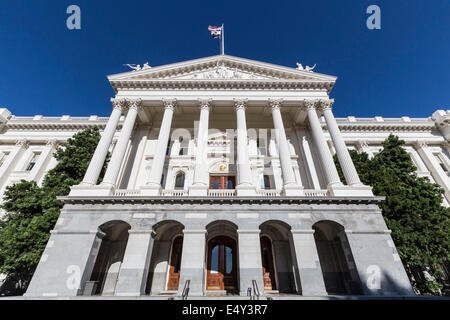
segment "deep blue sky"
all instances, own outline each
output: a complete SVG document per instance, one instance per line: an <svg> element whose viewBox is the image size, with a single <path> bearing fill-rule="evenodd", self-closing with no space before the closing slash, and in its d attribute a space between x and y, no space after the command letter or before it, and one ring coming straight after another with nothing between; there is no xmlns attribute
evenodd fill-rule
<svg viewBox="0 0 450 320"><path fill-rule="evenodd" d="M380 115L386 117L428 117L436 108L450 108L450 0L369 0L248 1L244 0L205 1L117 0L3 0L0 4L0 107L7 107L16 115L35 115L57 116L68 114L74 116L109 115L111 108L109 99L114 93L107 80L106 75L127 71L124 63L143 63L148 60L151 66L155 66L219 54L219 41L211 39L206 26L225 24L226 54L294 67L297 61L307 65L317 64L316 72L339 76L331 95L336 101L334 107L335 115L369 117ZM66 8L71 4L80 5L82 13L82 30L72 32L66 28ZM372 3L381 7L382 30L368 30L366 26L366 9Z"/></svg>

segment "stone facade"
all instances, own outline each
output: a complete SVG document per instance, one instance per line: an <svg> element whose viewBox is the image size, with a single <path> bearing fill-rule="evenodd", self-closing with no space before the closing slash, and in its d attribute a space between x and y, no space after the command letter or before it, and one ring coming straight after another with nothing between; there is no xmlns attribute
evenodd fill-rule
<svg viewBox="0 0 450 320"><path fill-rule="evenodd" d="M223 55L108 76L109 80L116 93L111 116L82 118L15 117L6 109L0 109L1 132L0 137L0 192L21 178L41 182L44 174L56 164L52 154L59 143L63 143L76 132L90 126L100 126L102 136L82 183L72 188L70 195L61 199L65 205L26 294L30 297L46 297L88 295L119 296L155 296L180 295L189 283L189 296L222 295L229 294L246 295L257 290L266 295L288 294L308 296L347 295L410 295L414 294L378 205L382 199L374 196L370 187L361 184L347 149L356 149L373 155L381 149L381 143L391 132L406 141L406 149L422 175L441 185L445 191L444 206L450 202L448 130L448 111L437 110L430 118L334 118L330 93L336 77ZM99 185L95 184L108 151L112 154L103 182ZM341 184L332 157L336 153L348 185Z"/></svg>

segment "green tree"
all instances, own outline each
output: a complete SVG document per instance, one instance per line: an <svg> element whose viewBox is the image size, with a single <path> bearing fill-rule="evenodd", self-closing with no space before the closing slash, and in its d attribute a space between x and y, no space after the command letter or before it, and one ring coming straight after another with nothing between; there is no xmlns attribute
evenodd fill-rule
<svg viewBox="0 0 450 320"><path fill-rule="evenodd" d="M98 127L93 127L77 133L63 145L58 147L53 156L58 160L58 164L45 175L41 188L33 181L27 181L23 180L7 188L4 195L2 209L6 212L0 221L0 272L16 280L19 288L14 294L19 294L24 292L40 259L63 205L56 197L68 195L70 191L70 187L81 182L100 138ZM100 177L102 177L106 169L107 162L106 160Z"/></svg>
<svg viewBox="0 0 450 320"><path fill-rule="evenodd" d="M439 294L443 284L442 272L440 266L450 260L450 209L442 206L443 195L444 191L439 185L430 182L428 178L417 176L415 167L410 157L403 148L404 142L394 135L390 135L383 143L383 149L373 159L369 159L367 154L349 151L362 182L373 187L373 191L376 196L384 196L385 200L380 205L382 213L388 227L392 232L392 236L402 261L415 289L423 294ZM345 181L338 160L334 158L342 181ZM424 272L429 273L433 278L423 279ZM425 281L425 286L419 285Z"/></svg>

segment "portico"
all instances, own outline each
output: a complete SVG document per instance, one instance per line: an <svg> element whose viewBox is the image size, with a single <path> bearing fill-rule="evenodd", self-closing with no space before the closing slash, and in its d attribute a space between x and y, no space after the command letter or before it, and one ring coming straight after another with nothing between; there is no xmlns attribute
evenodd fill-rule
<svg viewBox="0 0 450 320"><path fill-rule="evenodd" d="M309 296L325 296L331 294L411 294L412 290L402 265L395 257L396 252L378 205L382 199L373 196L371 188L361 183L332 110L334 100L328 97L337 77L223 55L113 75L108 78L117 95L111 100L113 108L82 183L72 188L69 196L62 199L65 205L51 238L50 243L30 285L27 295L43 295L72 296L76 295L155 296L180 295L188 285L190 296L234 294L244 296L258 289L263 294L287 294ZM365 281L368 267L379 263L383 261L381 266L382 288L372 289ZM69 288L65 282L67 266L77 266L80 275L79 282ZM101 169L108 155L120 121L121 127L103 179L98 183ZM341 182L333 158L333 148L344 173L346 184ZM376 249L368 245L368 238L377 243ZM77 257L71 254L75 245Z"/></svg>

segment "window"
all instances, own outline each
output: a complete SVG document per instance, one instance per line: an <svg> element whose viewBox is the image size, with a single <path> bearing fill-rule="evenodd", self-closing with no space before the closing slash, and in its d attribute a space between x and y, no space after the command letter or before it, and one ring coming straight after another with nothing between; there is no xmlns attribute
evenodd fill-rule
<svg viewBox="0 0 450 320"><path fill-rule="evenodd" d="M162 174L160 183L162 187L163 185L164 187L164 178L165 178L164 174Z"/></svg>
<svg viewBox="0 0 450 320"><path fill-rule="evenodd" d="M233 181L231 180L227 180L226 187L226 189L230 189L229 190L234 188L233 185Z"/></svg>
<svg viewBox="0 0 450 320"><path fill-rule="evenodd" d="M257 148L258 156L266 156L267 154L267 145L265 139L261 138L258 138L257 141Z"/></svg>
<svg viewBox="0 0 450 320"><path fill-rule="evenodd" d="M26 171L31 171L35 165L37 161L38 157L39 159L40 152L34 152L30 161L26 168Z"/></svg>
<svg viewBox="0 0 450 320"><path fill-rule="evenodd" d="M434 153L434 155L438 162L441 167L446 174L448 175L450 171L441 154L439 153Z"/></svg>
<svg viewBox="0 0 450 320"><path fill-rule="evenodd" d="M185 174L181 172L182 173L178 173L175 180L175 189L184 189L185 178Z"/></svg>
<svg viewBox="0 0 450 320"><path fill-rule="evenodd" d="M0 154L0 167L1 167L8 156L9 154L9 152L3 152L1 153Z"/></svg>
<svg viewBox="0 0 450 320"><path fill-rule="evenodd" d="M179 140L179 155L187 155L188 153L188 141L184 141L183 137L180 137Z"/></svg>
<svg viewBox="0 0 450 320"><path fill-rule="evenodd" d="M267 189L265 190L271 189L271 179L269 175L261 175L260 186L261 189Z"/></svg>

